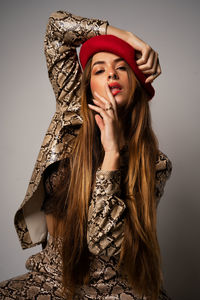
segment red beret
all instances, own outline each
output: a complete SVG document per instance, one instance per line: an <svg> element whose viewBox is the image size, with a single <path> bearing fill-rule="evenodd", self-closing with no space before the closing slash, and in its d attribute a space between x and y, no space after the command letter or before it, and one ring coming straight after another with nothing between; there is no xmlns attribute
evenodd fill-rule
<svg viewBox="0 0 200 300"><path fill-rule="evenodd" d="M145 83L146 77L139 69L135 60L135 49L126 42L123 40L115 36L111 35L99 35L101 36L96 36L89 39L84 43L82 45L80 51L79 58L83 71L85 67L89 58L93 56L95 53L102 52L109 52L113 53L122 58L126 61L133 70L135 75L139 81L150 97L149 100L153 98L155 91L151 84L149 83Z"/></svg>

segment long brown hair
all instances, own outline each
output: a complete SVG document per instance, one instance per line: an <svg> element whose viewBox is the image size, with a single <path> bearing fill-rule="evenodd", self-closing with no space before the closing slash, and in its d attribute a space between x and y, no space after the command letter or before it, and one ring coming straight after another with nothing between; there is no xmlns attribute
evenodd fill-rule
<svg viewBox="0 0 200 300"><path fill-rule="evenodd" d="M127 278L129 283L140 296L144 295L149 296L153 300L157 300L162 280L160 262L160 254L156 231L156 212L155 189L155 165L158 153L158 147L157 140L152 130L149 106L147 96L145 92L138 82L135 92L130 92L130 98L125 109L121 117L124 121L124 132L128 147L129 157L127 174L123 186L123 199L127 207L127 212L125 216L125 226L124 239L122 244L119 264L123 275ZM97 169L102 164L104 153L100 140L100 132L94 120L94 113L87 108L92 98L90 87L91 59L87 65L82 76L81 95L81 113L83 120L83 124L76 139L74 149L69 161L70 176L68 178L66 187L58 191L59 197L63 203L57 211L57 217L62 214L62 222L63 244L62 254L63 264L63 283L66 290L69 294L73 295L76 284L83 284L88 282L88 277L89 255L87 245L87 221L88 207ZM130 82L133 86L134 73L129 67L128 72Z"/></svg>

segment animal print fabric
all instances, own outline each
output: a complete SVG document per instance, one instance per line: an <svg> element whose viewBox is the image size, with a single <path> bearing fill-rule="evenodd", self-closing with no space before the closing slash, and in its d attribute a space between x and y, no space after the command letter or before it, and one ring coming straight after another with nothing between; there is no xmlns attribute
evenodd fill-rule
<svg viewBox="0 0 200 300"><path fill-rule="evenodd" d="M95 255L106 256L113 256L119 254L122 241L124 236L123 231L123 214L126 208L124 201L119 198L120 194L121 176L121 171L119 170L107 172L98 170L96 174L96 181L89 208L88 219L87 240L89 251Z"/></svg>
<svg viewBox="0 0 200 300"><path fill-rule="evenodd" d="M78 300L92 299L101 300L107 299L108 300L120 299L129 300L139 300L136 294L129 286L127 281L121 277L118 265L120 253L120 249L123 239L123 213L126 207L123 201L120 197L120 187L121 177L125 165L122 165L120 170L106 172L98 170L96 174L96 183L93 191L89 208L88 223L88 232L87 239L90 252L90 263L89 274L90 280L88 285L77 287L76 293L73 299ZM32 256L27 260L26 265L29 272L25 274L0 283L0 299L10 300L11 299L37 299L41 300L52 299L68 299L63 295L62 276L62 259L60 253L62 243L61 239L54 241L50 235L46 248L37 254ZM156 188L156 194L161 195L164 190L164 186L171 173L171 161L160 151L156 164L156 177L157 181ZM63 176L63 170L56 167L48 174L47 191L51 193ZM163 288L160 293L159 300L170 300ZM127 156L122 155L123 159ZM141 299L148 299L144 297Z"/></svg>
<svg viewBox="0 0 200 300"><path fill-rule="evenodd" d="M47 167L56 162L69 156L73 148L73 144L82 123L79 113L80 103L80 88L81 72L76 52L76 47L89 38L99 34L105 34L107 22L78 17L66 12L57 12L50 16L45 39L45 52L50 80L56 96L56 111L46 135L39 154L27 192L26 196L15 217L15 226L23 248L28 248L43 242L45 235L33 243L26 223L24 206L29 202L33 203L40 199L41 203L40 210L44 199L43 176ZM87 239L90 252L90 283L86 286L77 287L75 299L105 299L110 300L119 299L124 300L139 299L126 281L122 279L117 267L119 258L120 247L123 239L123 214L126 207L120 196L121 171L105 172L98 170L96 176L96 184L91 199L88 218L88 232ZM0 299L37 299L41 300L50 299L67 299L62 293L62 286L61 277L62 271L60 251L61 239L56 244L50 236L46 248L37 254L32 256L27 260L26 265L29 272L21 276L0 283ZM156 165L157 169L156 178L156 194L158 198L162 195L165 183L171 172L170 160L161 152ZM169 299L163 290L161 292L159 300Z"/></svg>
<svg viewBox="0 0 200 300"><path fill-rule="evenodd" d="M89 251L93 254L100 256L113 256L119 254L124 234L123 226L124 222L124 213L126 209L126 206L121 195L121 186L128 167L127 163L128 161L128 151L121 151L120 162L120 169L115 171L106 171L97 170L95 184L90 201L88 215L87 239ZM55 209L56 204L54 198L48 197L55 193L58 186L64 182L65 178L64 173L68 174L68 162L65 161L61 168L56 162L49 168L45 172L47 171L45 178L45 190L46 198L44 199L43 208L47 214L53 214ZM171 173L172 165L171 167L171 162L160 150L156 164L156 188L155 192L157 203L164 191L165 184Z"/></svg>
<svg viewBox="0 0 200 300"><path fill-rule="evenodd" d="M77 55L76 48L88 39L97 35L105 34L108 22L96 19L90 19L76 16L64 11L59 11L54 13L50 16L46 31L44 43L44 48L46 59L49 77L51 83L56 97L56 110L46 134L39 153L28 187L24 200L16 213L14 222L17 233L23 249L29 248L41 243L46 239L47 232L44 230L43 234L38 235L37 241L32 241L29 230L27 226L25 215L25 206L30 203L29 207L35 206L35 202L42 203L44 198L43 179L43 173L46 168L53 163L69 156L72 151L75 138L79 131L82 121L80 114L80 83L82 74ZM32 230L35 230L35 237L37 234L37 224L32 224Z"/></svg>
<svg viewBox="0 0 200 300"><path fill-rule="evenodd" d="M126 152L121 153L121 166L120 170L104 172L99 169L96 174L96 180L89 207L87 235L87 241L89 250L92 254L102 256L114 256L120 253L120 250L123 239L124 233L123 227L124 223L124 213L126 209L125 202L120 198L121 186L121 178L122 174L125 175L128 166L126 161L128 153ZM160 151L158 157L156 164L156 180L155 193L157 204L164 192L164 188L166 181L170 176L172 169L172 165L167 156Z"/></svg>
<svg viewBox="0 0 200 300"><path fill-rule="evenodd" d="M53 299L57 300L59 299L63 299L61 277L61 259L59 249L61 245L61 241L58 241L59 246L57 246L55 244L52 237L50 237L47 244L46 248L37 254L32 256L28 259L26 263L26 268L30 271L25 274L3 282L0 285L0 299L11 300L9 299L26 300L31 299L44 300Z"/></svg>
<svg viewBox="0 0 200 300"><path fill-rule="evenodd" d="M47 245L45 249L29 258L26 263L26 268L30 271L25 274L0 283L0 300L9 300L13 299L20 300L67 300L67 296L64 295L63 290L61 274L62 274L61 258L60 251L62 240L58 240L54 241L50 235ZM126 281L120 277L117 266L118 260L117 256L96 256L91 255L90 262L90 281L88 285L82 286L77 288L74 300L87 300L91 299L96 300L145 300L145 297L141 298L137 297L132 289L128 287L128 285ZM159 300L170 300L163 289L160 292Z"/></svg>
<svg viewBox="0 0 200 300"><path fill-rule="evenodd" d="M123 214L126 209L126 206L121 196L121 192L122 176L124 179L128 166L127 164L128 160L128 149L121 151L120 155L121 166L119 170L106 172L99 169L96 174L96 179L94 188L90 202L88 215L87 241L89 250L93 255L108 256L116 255L120 253L120 249L124 234L123 227L124 222L123 219ZM61 167L58 161L45 170L44 184L45 186L45 198L42 207L46 214L54 214L56 207L56 202L54 197L50 197L55 193L58 186L65 183L66 178L65 174L68 174L69 170L69 161L65 160ZM158 202L164 191L164 187L167 179L170 176L172 167L169 159L160 150L156 165L156 188L155 193L157 201Z"/></svg>

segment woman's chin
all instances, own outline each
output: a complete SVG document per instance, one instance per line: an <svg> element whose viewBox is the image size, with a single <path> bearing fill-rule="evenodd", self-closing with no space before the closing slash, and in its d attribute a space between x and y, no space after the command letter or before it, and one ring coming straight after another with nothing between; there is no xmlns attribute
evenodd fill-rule
<svg viewBox="0 0 200 300"><path fill-rule="evenodd" d="M127 101L127 100L123 98L120 94L116 94L118 95L114 96L117 106L117 107L121 108L119 107L124 107L126 105Z"/></svg>

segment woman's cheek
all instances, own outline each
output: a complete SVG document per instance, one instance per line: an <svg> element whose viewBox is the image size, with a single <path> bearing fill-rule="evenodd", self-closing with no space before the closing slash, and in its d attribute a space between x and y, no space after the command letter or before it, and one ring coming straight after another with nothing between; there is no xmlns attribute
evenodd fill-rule
<svg viewBox="0 0 200 300"><path fill-rule="evenodd" d="M99 81L95 79L91 79L90 84L90 86L93 97L95 97L94 94L95 91L102 96L105 96L103 95L104 93L102 86Z"/></svg>

